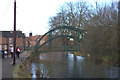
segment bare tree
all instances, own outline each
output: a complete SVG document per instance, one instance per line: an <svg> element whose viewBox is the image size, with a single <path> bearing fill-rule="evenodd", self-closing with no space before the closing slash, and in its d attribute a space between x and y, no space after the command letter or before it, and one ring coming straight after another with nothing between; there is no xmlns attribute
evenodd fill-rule
<svg viewBox="0 0 120 80"><path fill-rule="evenodd" d="M56 15L56 16L50 18L49 22L50 28L51 29L56 27L65 26L71 26L75 27L79 29L85 29L86 31L86 32L82 34L84 36L83 41L82 40L80 47L81 45L81 51L85 53L88 53L94 56L98 56L100 57L106 55L112 55L118 53L117 51L118 49L117 43L118 41L118 35L117 31L118 29L117 27L119 22L118 21L118 13L117 8L115 3L113 3L110 5L106 5L102 7L97 4L95 9L90 8L90 5L85 4L88 2L78 2L74 4L70 2L71 3L67 3L61 7ZM66 34L71 35L76 35L76 32L72 30L64 29L65 30L60 30L53 32L56 35ZM74 39L74 44L78 44L76 39L75 41ZM66 42L67 38L66 40L64 39L65 41L63 42Z"/></svg>
<svg viewBox="0 0 120 80"><path fill-rule="evenodd" d="M89 20L87 26L85 28L87 32L87 34L82 45L82 50L86 52L84 53L90 53L91 55L96 57L97 55L100 59L102 55L103 56L108 55L113 55L117 53L118 46L117 45L118 38L117 29L118 20L117 16L118 18L117 8L116 10L114 3L113 5L113 2L111 6L106 5L103 7L97 7L97 13L93 13L95 14L91 13L91 15L93 14L93 16L91 16L90 15Z"/></svg>

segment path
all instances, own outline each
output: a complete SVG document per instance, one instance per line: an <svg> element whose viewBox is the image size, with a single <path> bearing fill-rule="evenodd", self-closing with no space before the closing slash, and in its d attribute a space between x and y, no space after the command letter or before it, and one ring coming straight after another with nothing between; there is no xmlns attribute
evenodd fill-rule
<svg viewBox="0 0 120 80"><path fill-rule="evenodd" d="M10 57L4 57L6 58L2 59L2 78L12 78L12 71L14 67L14 65L12 65L12 61L14 60ZM29 52L28 51L24 51L24 52L20 54L20 58L16 58L16 64L22 63L20 62L27 56ZM0 58L1 60L1 56ZM1 67L1 63L0 65ZM0 75L1 77L1 73Z"/></svg>

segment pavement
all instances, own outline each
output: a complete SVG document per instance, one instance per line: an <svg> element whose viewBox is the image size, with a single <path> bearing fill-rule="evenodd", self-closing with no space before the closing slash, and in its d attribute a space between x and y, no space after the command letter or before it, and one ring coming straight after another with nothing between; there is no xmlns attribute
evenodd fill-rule
<svg viewBox="0 0 120 80"><path fill-rule="evenodd" d="M2 55L0 55L0 80L1 80L2 76ZM0 54L2 54L1 52Z"/></svg>
<svg viewBox="0 0 120 80"><path fill-rule="evenodd" d="M12 78L12 72L15 65L12 64L13 60L14 59L10 57L12 56L8 56L7 58L7 56L4 58L1 57L1 54L0 57L0 79L3 78ZM26 57L28 55L29 51L25 51L21 53L19 58L16 57L16 64L20 64Z"/></svg>

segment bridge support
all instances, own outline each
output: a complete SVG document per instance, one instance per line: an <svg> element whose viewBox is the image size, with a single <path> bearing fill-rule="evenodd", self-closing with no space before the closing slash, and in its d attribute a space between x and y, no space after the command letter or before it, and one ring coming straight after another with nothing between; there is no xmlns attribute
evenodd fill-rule
<svg viewBox="0 0 120 80"><path fill-rule="evenodd" d="M77 59L77 56L75 52L73 55L74 55L74 61L78 60Z"/></svg>
<svg viewBox="0 0 120 80"><path fill-rule="evenodd" d="M79 39L77 39L78 41L77 40L78 44L77 42L78 46L78 49L80 49L80 43ZM81 35L78 31L77 36L79 38L81 38Z"/></svg>
<svg viewBox="0 0 120 80"><path fill-rule="evenodd" d="M49 49L53 48L52 47L52 40L50 40L52 37L52 32L49 32Z"/></svg>

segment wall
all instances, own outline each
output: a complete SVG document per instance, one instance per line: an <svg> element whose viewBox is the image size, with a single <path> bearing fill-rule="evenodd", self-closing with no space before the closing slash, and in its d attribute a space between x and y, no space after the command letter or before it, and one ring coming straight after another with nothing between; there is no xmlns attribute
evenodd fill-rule
<svg viewBox="0 0 120 80"><path fill-rule="evenodd" d="M14 42L13 41L15 40L13 38L0 38L1 39L1 42L0 45L1 45L3 50L10 50L10 46L12 45L13 46L15 45L13 44ZM23 46L23 49L25 48L24 45L25 45L25 39L24 38L16 38L16 48L17 46ZM10 54L10 52L7 53ZM6 47L7 47L7 48ZM6 49L5 49L6 48Z"/></svg>

